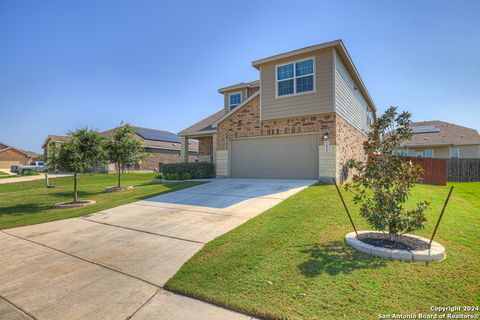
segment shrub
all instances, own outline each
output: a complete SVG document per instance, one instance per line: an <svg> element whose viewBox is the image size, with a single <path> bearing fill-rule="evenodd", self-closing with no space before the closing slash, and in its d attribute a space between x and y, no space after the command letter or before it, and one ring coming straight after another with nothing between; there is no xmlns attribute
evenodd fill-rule
<svg viewBox="0 0 480 320"><path fill-rule="evenodd" d="M206 162L198 162L194 163L186 163L164 164L160 165L160 172L165 175L170 174L176 174L185 179L196 179L209 178L213 177L213 164Z"/></svg>
<svg viewBox="0 0 480 320"><path fill-rule="evenodd" d="M391 237L400 233L410 232L424 227L426 221L425 212L430 204L425 201L417 203L412 209L406 209L404 205L410 194L410 190L413 185L421 180L422 168L398 155L395 151L403 141L411 139L413 133L410 127L410 113L406 112L398 114L395 107L391 107L380 117L375 121L364 144L364 150L367 156L367 162L362 162L350 159L347 166L355 171L352 181L346 185L347 190L352 190L354 194L354 202L360 205L360 215L366 218L369 224L378 231L388 231Z"/></svg>
<svg viewBox="0 0 480 320"><path fill-rule="evenodd" d="M167 180L179 180L179 177L177 173L173 173L171 174L164 174L164 179Z"/></svg>

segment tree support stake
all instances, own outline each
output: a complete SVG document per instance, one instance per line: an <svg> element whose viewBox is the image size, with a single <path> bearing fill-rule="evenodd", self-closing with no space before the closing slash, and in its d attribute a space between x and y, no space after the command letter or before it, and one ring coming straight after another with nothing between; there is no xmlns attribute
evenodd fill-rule
<svg viewBox="0 0 480 320"><path fill-rule="evenodd" d="M335 178L332 178L332 179L334 183L338 193L340 197L344 207L346 211L352 226L355 232L357 237L358 237L358 233L353 221L350 214L348 209L345 203L342 195L339 189Z"/></svg>

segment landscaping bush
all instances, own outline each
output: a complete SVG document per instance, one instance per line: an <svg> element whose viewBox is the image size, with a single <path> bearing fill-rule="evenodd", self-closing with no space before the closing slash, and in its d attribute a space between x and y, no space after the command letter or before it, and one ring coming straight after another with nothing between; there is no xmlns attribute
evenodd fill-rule
<svg viewBox="0 0 480 320"><path fill-rule="evenodd" d="M425 201L418 202L413 208L404 206L410 195L410 190L414 184L421 181L423 170L416 164L406 160L394 151L400 147L401 142L411 139L413 132L410 126L411 113L405 112L398 114L395 107L391 107L375 121L364 144L364 150L368 160L364 162L353 159L348 160L348 167L356 172L350 182L346 184L346 189L353 191L354 195L353 199L356 204L360 204L360 215L366 218L369 224L376 230L389 233L390 238L399 234L415 231L424 227L426 220L425 213L429 206L429 202Z"/></svg>
<svg viewBox="0 0 480 320"><path fill-rule="evenodd" d="M176 174L178 179L178 180L210 178L213 177L213 164L206 162L198 162L194 163L186 163L164 164L160 165L160 172L164 175L166 180L173 180L166 177L167 175Z"/></svg>

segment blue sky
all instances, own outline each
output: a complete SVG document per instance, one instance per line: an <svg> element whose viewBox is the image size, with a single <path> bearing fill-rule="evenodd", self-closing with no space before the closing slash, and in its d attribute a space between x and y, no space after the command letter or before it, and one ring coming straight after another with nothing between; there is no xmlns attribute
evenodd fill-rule
<svg viewBox="0 0 480 320"><path fill-rule="evenodd" d="M36 1L0 0L0 141L32 151L40 151L42 142L48 134L63 134L68 130L86 126L107 130L123 121L136 125L176 132L221 108L223 99L216 89L238 82L258 79L258 73L250 61L287 51L336 39L343 40L380 112L392 104L412 112L414 120L445 120L480 130L480 18L480 1L223 1L62 1Z"/></svg>

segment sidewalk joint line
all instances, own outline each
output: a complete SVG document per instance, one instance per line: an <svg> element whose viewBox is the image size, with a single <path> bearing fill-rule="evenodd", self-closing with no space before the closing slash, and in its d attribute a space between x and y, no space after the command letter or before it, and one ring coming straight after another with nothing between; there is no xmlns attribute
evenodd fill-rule
<svg viewBox="0 0 480 320"><path fill-rule="evenodd" d="M101 264L94 261L89 260L85 258L80 257L67 252L60 249L57 249L41 243L9 233L3 230L0 230L0 232L4 233L10 236L38 245L58 252L85 262L90 263L109 270L115 272L116 272L129 277L143 282L153 286L157 288L163 288L163 287L138 277L119 270Z"/></svg>
<svg viewBox="0 0 480 320"><path fill-rule="evenodd" d="M204 245L205 243L206 242L201 242L199 241L186 239L173 236L166 235L138 229L108 223L92 220L91 221L88 217L86 218L81 217L82 220L90 222L108 226L116 228L120 228L132 231L141 232L139 233L144 233L157 236L164 237L176 240L196 243Z"/></svg>
<svg viewBox="0 0 480 320"><path fill-rule="evenodd" d="M23 309L12 302L5 297L1 295L0 294L0 299L2 299L6 301L9 304L23 313L29 317L34 320L37 320L37 318Z"/></svg>

